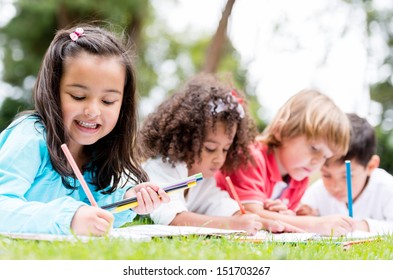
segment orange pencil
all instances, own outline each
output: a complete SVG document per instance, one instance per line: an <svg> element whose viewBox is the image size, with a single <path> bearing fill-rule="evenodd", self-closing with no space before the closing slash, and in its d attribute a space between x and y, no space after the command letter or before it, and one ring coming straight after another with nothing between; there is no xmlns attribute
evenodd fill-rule
<svg viewBox="0 0 393 280"><path fill-rule="evenodd" d="M80 182L84 191L92 206L98 207L98 205L93 196L77 165L73 157L66 144L62 144L61 147L67 158L76 176Z"/></svg>
<svg viewBox="0 0 393 280"><path fill-rule="evenodd" d="M242 214L246 214L246 211L242 203L241 203L237 193L231 180L229 176L227 176L226 179L227 182L229 187L230 187L233 197L234 197L238 204L242 213Z"/></svg>
<svg viewBox="0 0 393 280"><path fill-rule="evenodd" d="M375 241L379 241L381 239L377 238L368 238L370 239L366 239L352 240L343 242L342 245L345 248L343 249L347 249L353 245L358 244L366 243Z"/></svg>

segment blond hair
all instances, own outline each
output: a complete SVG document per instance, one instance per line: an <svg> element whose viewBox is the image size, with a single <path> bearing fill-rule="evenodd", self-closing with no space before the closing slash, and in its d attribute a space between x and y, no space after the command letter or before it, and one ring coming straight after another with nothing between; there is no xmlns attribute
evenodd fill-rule
<svg viewBox="0 0 393 280"><path fill-rule="evenodd" d="M283 140L300 136L306 136L307 140L321 140L325 142L335 155L345 155L348 149L350 136L350 124L347 117L329 97L316 90L309 89L305 89L292 96L280 109L271 123L267 126L262 135L258 136L257 140L267 145L271 148L280 146Z"/></svg>

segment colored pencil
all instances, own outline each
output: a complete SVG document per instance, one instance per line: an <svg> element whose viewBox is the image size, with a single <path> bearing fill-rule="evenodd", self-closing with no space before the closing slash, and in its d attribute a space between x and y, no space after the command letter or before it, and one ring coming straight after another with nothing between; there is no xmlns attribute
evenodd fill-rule
<svg viewBox="0 0 393 280"><path fill-rule="evenodd" d="M229 176L227 176L226 179L228 185L231 191L233 196L237 202L239 206L242 213L242 214L246 214L246 211L242 203L241 202L239 197L231 180Z"/></svg>
<svg viewBox="0 0 393 280"><path fill-rule="evenodd" d="M342 246L344 250L348 250L350 248L354 245L358 244L362 244L376 241L380 241L382 239L378 238L371 238L369 239L365 239L357 240L342 242Z"/></svg>
<svg viewBox="0 0 393 280"><path fill-rule="evenodd" d="M203 178L202 173L197 173L199 174L196 174L180 180L176 182L162 187L162 189L168 193L174 192L174 191L187 189L192 187L196 185L198 181L202 180ZM112 209L111 212L117 213L137 206L138 204L136 197L131 197L133 198L124 199L124 200L109 204L101 207L103 209Z"/></svg>
<svg viewBox="0 0 393 280"><path fill-rule="evenodd" d="M98 205L93 196L89 188L80 171L71 153L66 144L62 144L61 147L67 159L71 166L83 189L89 201L92 206L98 207Z"/></svg>
<svg viewBox="0 0 393 280"><path fill-rule="evenodd" d="M349 216L352 217L353 217L353 209L352 205L353 201L352 195L352 191L351 172L351 162L350 160L346 160L345 162L346 168L346 176L347 190L348 202L348 206Z"/></svg>

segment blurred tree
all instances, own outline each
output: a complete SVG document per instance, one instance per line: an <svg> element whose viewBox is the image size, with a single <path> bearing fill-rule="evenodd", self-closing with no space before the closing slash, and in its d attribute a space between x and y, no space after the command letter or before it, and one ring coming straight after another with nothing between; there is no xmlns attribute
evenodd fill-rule
<svg viewBox="0 0 393 280"><path fill-rule="evenodd" d="M381 162L380 166L393 174L393 164L392 160L393 156L393 30L392 26L393 12L393 5L383 6L381 8L379 1L365 0L360 1L352 1L358 5L362 5L366 15L367 21L367 31L371 42L379 41L385 51L378 53L384 55L377 66L379 73L376 73L378 78L376 82L370 86L370 91L371 99L379 103L382 107L381 122L376 128L378 143L378 153L381 157ZM374 46L370 43L369 46L369 55L372 56L376 51Z"/></svg>
<svg viewBox="0 0 393 280"><path fill-rule="evenodd" d="M211 38L204 36L190 40L183 40L188 37L183 34L176 34L167 28L166 23L158 20L150 1L140 0L111 2L107 1L81 0L17 0L15 4L17 9L17 15L5 26L0 31L0 35L4 35L4 74L3 79L10 84L21 87L25 90L26 95L30 94L31 87L25 87L27 77L34 77L38 71L42 58L57 29L80 22L96 22L106 23L117 32L124 32L130 36L135 44L134 48L136 64L139 94L151 104L152 100L157 103L187 78L201 70ZM245 76L247 71L239 66L239 55L228 40L221 44L222 52L217 54L216 65L214 71L231 73L236 86L243 89L247 87ZM254 95L250 95L251 108L260 107ZM149 111L143 108L141 114L142 119ZM222 15L228 19L230 13L226 13Z"/></svg>
<svg viewBox="0 0 393 280"><path fill-rule="evenodd" d="M4 66L3 80L8 83L17 87L24 91L25 95L24 100L19 101L25 104L26 96L31 95L32 83L26 83L26 79L35 78L41 63L42 58L56 31L61 28L81 22L90 22L100 24L118 33L126 33L134 43L133 50L136 55L140 52L139 45L135 43L142 41L141 37L144 21L151 18L151 9L150 2L142 0L126 1L117 1L115 5L109 1L75 0L36 0L32 1L26 0L16 0L15 5L17 10L17 14L7 25L0 29L0 34L2 38L0 47L4 50L3 62ZM138 70L145 67L143 61L136 60ZM11 112L11 108L17 109L11 106L4 116L8 116ZM156 82L152 79L151 83Z"/></svg>
<svg viewBox="0 0 393 280"><path fill-rule="evenodd" d="M227 31L228 21L232 11L235 1L236 0L228 0L219 23L215 34L207 50L207 54L206 54L202 71L207 72L216 72L223 51L227 40Z"/></svg>
<svg viewBox="0 0 393 280"><path fill-rule="evenodd" d="M148 1L141 0L127 1L117 1L115 6L109 1L73 0L37 0L33 1L27 0L19 0L15 2L17 10L17 15L4 27L0 30L1 34L5 35L4 53L4 81L17 86L22 86L24 79L29 76L34 75L38 72L41 60L57 29L81 22L92 22L97 21L103 23L113 23L113 28L124 27L126 33L130 35L134 42L140 41L140 37L143 19L149 17L149 12L151 8ZM121 33L123 30L116 30Z"/></svg>
<svg viewBox="0 0 393 280"><path fill-rule="evenodd" d="M9 98L9 97L5 99L0 107L0 131L1 131L7 127L13 119L16 113L29 109L32 109L32 105L23 99L17 99Z"/></svg>
<svg viewBox="0 0 393 280"><path fill-rule="evenodd" d="M376 127L376 133L378 142L377 143L377 154L380 155L381 162L380 163L380 167L384 169L390 173L393 174L393 163L392 159L393 153L393 134L389 133L388 133L381 128L381 126L377 126L379 127Z"/></svg>

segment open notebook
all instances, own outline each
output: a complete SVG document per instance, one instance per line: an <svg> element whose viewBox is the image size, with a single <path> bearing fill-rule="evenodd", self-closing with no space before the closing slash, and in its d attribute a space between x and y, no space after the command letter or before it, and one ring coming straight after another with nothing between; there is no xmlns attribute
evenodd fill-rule
<svg viewBox="0 0 393 280"><path fill-rule="evenodd" d="M359 240L364 240L371 241L372 239L376 239L381 236L377 233L370 232L358 231L351 232L344 236L337 237L325 236L315 233L281 233L275 234L265 231L259 231L256 235L250 236L235 236L234 239L242 241L263 242L272 242L293 243L297 243L313 241L328 242L339 243L348 241Z"/></svg>
<svg viewBox="0 0 393 280"><path fill-rule="evenodd" d="M120 238L133 241L149 241L153 237L162 237L185 236L194 235L210 237L215 236L227 236L230 240L250 242L271 242L294 243L298 243L314 241L342 244L346 242L357 240L362 240L367 241L376 240L382 236L376 233L357 231L353 232L341 237L332 237L324 236L314 233L283 233L275 234L265 231L260 231L255 235L251 236L247 235L245 231L241 230L233 230L186 226L172 226L147 224L145 225L137 225L121 228L112 229L106 237L94 237L66 235L36 234L25 233L21 234L15 233L0 233L1 236L17 239L46 240L49 241L80 241L85 242L92 239L109 238Z"/></svg>
<svg viewBox="0 0 393 280"><path fill-rule="evenodd" d="M0 236L16 239L43 240L50 241L79 241L84 242L95 239L104 238L121 238L133 241L149 241L153 237L161 237L184 236L194 235L203 236L212 236L235 235L239 234L243 236L247 232L240 230L228 230L202 227L180 226L175 226L155 225L147 224L145 225L138 225L121 228L112 229L106 237L91 237L85 236L63 235L40 234L24 233L0 233Z"/></svg>
<svg viewBox="0 0 393 280"><path fill-rule="evenodd" d="M162 237L185 236L191 235L208 236L212 236L235 235L243 235L247 233L242 230L233 230L210 228L204 227L182 226L176 226L158 225L148 224L146 225L139 225L121 228L113 229L110 234L116 237L123 237L127 238L129 235L138 234L147 236L152 237Z"/></svg>

